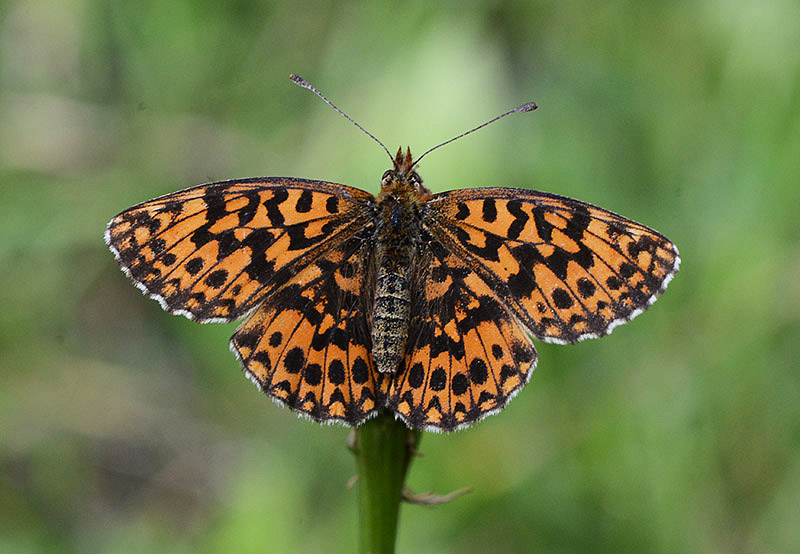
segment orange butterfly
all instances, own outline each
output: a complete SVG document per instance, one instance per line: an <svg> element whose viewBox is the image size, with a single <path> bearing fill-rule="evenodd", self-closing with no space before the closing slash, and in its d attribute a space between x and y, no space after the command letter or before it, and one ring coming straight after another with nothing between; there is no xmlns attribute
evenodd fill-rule
<svg viewBox="0 0 800 554"><path fill-rule="evenodd" d="M479 188L432 194L423 186L410 152L399 150L382 181L379 196L336 183L292 178L267 178L225 181L198 186L134 206L111 219L104 238L124 271L136 285L170 312L203 322L226 322L245 317L231 339L231 348L252 381L268 395L316 421L358 425L382 410L391 410L411 428L452 431L499 411L527 382L538 358L530 337L563 344L601 336L644 311L660 295L679 268L677 247L656 231L598 207L554 194L511 188ZM317 91L295 75L294 82ZM515 111L534 109L533 103Z"/></svg>

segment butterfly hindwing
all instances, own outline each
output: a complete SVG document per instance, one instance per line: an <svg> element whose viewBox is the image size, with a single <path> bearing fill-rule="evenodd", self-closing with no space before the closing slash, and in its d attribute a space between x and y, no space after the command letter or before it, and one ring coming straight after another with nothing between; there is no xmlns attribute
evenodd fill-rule
<svg viewBox="0 0 800 554"><path fill-rule="evenodd" d="M405 363L394 380L387 403L411 428L450 431L465 426L501 409L528 380L536 362L536 352L529 338L502 300L463 259L429 236L423 236L420 263L414 280L418 285L412 298L412 312Z"/></svg>
<svg viewBox="0 0 800 554"><path fill-rule="evenodd" d="M569 343L606 334L615 326L629 320L649 306L664 289L677 270L680 261L676 247L667 239L655 231L609 211L575 200L547 193L509 188L485 188L450 191L432 196L424 205L423 219L432 234L456 254L466 260L534 336L544 341Z"/></svg>
<svg viewBox="0 0 800 554"><path fill-rule="evenodd" d="M143 291L160 302L165 309L201 321L230 321L247 313L320 254L367 220L374 198L364 191L332 183L289 178L264 178L221 182L198 186L137 205L116 216L107 227L106 240L123 269Z"/></svg>
<svg viewBox="0 0 800 554"><path fill-rule="evenodd" d="M296 411L318 421L339 421L356 426L374 414L384 403L385 389L391 376L383 376L376 371L372 357L368 318L373 296L373 253L371 239L372 228L367 226L359 233L343 241L312 262L263 303L238 329L231 339L232 350L236 353L248 375L264 392Z"/></svg>

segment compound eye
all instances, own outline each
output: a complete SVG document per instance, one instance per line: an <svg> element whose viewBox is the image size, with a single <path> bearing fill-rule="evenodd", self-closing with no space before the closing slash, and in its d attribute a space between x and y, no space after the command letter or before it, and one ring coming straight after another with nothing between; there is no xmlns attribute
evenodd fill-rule
<svg viewBox="0 0 800 554"><path fill-rule="evenodd" d="M422 180L420 176L415 172L412 172L412 173L410 177L410 181L416 186L418 186L422 184Z"/></svg>
<svg viewBox="0 0 800 554"><path fill-rule="evenodd" d="M381 181L381 185L384 186L389 183L391 179L393 175L393 174L392 170L387 170L383 175Z"/></svg>

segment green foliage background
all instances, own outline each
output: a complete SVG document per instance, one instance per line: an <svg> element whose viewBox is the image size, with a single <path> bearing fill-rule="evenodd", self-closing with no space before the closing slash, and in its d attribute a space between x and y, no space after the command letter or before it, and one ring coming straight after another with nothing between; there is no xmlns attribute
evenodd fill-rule
<svg viewBox="0 0 800 554"><path fill-rule="evenodd" d="M6 0L0 8L0 552L352 552L357 544L355 492L345 487L355 468L343 428L317 426L277 407L246 381L225 345L235 325L200 325L165 313L128 283L102 242L103 225L116 213L140 201L203 182L236 177L287 175L347 183L375 192L388 162L377 146L287 77L297 71L392 148L409 143L416 153L514 105L536 99L541 110L508 119L427 157L419 171L434 191L481 185L518 185L568 195L617 211L666 233L680 248L684 265L668 291L649 312L602 340L566 347L539 344L540 363L531 382L504 412L464 432L425 436L408 481L415 490L443 492L470 485L474 493L433 510L407 505L401 515L398 552L800 552L797 500L800 495L800 56L800 4L791 1L605 2L287 2Z"/></svg>

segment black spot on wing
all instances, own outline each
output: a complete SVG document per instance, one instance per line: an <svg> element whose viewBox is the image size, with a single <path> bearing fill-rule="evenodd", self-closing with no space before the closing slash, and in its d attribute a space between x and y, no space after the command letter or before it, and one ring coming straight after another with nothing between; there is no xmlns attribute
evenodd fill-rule
<svg viewBox="0 0 800 554"><path fill-rule="evenodd" d="M358 384L363 384L367 382L369 377L368 367L365 361L360 357L358 357L353 364L352 371L353 377L353 381Z"/></svg>
<svg viewBox="0 0 800 554"><path fill-rule="evenodd" d="M421 387L424 383L424 371L423 367L421 363L417 362L409 369L408 376L408 380L409 386L415 389Z"/></svg>
<svg viewBox="0 0 800 554"><path fill-rule="evenodd" d="M245 226L253 219L257 211L260 199L260 197L257 191L249 191L242 194L248 200L248 204L244 207L239 209L237 213L239 220L239 226Z"/></svg>
<svg viewBox="0 0 800 554"><path fill-rule="evenodd" d="M471 381L476 384L484 384L488 378L488 368L484 360L480 358L475 358L470 363L468 372Z"/></svg>
<svg viewBox="0 0 800 554"><path fill-rule="evenodd" d="M588 298L594 295L596 288L595 284L590 280L582 276L577 282L578 288L578 292L582 298Z"/></svg>
<svg viewBox="0 0 800 554"><path fill-rule="evenodd" d="M163 239L157 238L149 241L149 246L152 252L157 255L163 253L166 247L166 243Z"/></svg>
<svg viewBox="0 0 800 554"><path fill-rule="evenodd" d="M552 224L545 219L546 210L541 209L535 209L533 212L534 223L539 237L545 242L552 242L552 234L554 227Z"/></svg>
<svg viewBox="0 0 800 554"><path fill-rule="evenodd" d="M220 269L212 272L206 277L205 282L208 285L213 288L218 288L222 286L226 281L228 276L228 272L224 269Z"/></svg>
<svg viewBox="0 0 800 554"><path fill-rule="evenodd" d="M471 242L471 237L470 233L460 227L455 227L456 236L460 244L469 251L483 258L493 261L499 261L499 252L504 243L503 239L495 234L487 233L482 233L485 242L483 246L478 246Z"/></svg>
<svg viewBox="0 0 800 554"><path fill-rule="evenodd" d="M446 373L444 369L438 366L432 373L429 382L429 387L434 391L440 391L444 389L447 381L447 377Z"/></svg>
<svg viewBox="0 0 800 554"><path fill-rule="evenodd" d="M304 381L313 387L320 384L322 377L322 369L320 365L315 363L313 363L306 366L303 377Z"/></svg>
<svg viewBox="0 0 800 554"><path fill-rule="evenodd" d="M345 371L343 363L340 360L336 359L329 364L328 369L328 379L332 384L337 385L342 385L345 381Z"/></svg>
<svg viewBox="0 0 800 554"><path fill-rule="evenodd" d="M552 296L553 302L557 308L564 309L570 308L574 304L573 297L567 291L561 288L557 288L553 291Z"/></svg>
<svg viewBox="0 0 800 554"><path fill-rule="evenodd" d="M306 213L310 212L312 207L313 193L308 190L303 190L296 204L295 208L298 213Z"/></svg>
<svg viewBox="0 0 800 554"><path fill-rule="evenodd" d="M454 375L451 381L451 388L454 394L458 396L465 394L469 386L469 382L466 376L462 373L458 373Z"/></svg>
<svg viewBox="0 0 800 554"><path fill-rule="evenodd" d="M339 209L338 202L338 198L335 196L330 196L326 201L326 210L331 214L338 213Z"/></svg>
<svg viewBox="0 0 800 554"><path fill-rule="evenodd" d="M174 264L177 260L177 258L175 254L171 253L167 253L163 255L162 254L161 259L162 263L166 265L166 266L170 266Z"/></svg>
<svg viewBox="0 0 800 554"><path fill-rule="evenodd" d="M529 217L527 213L522 208L522 203L517 200L512 200L507 203L507 208L509 212L514 218L514 219L507 231L507 236L509 239L516 240L524 229Z"/></svg>
<svg viewBox="0 0 800 554"><path fill-rule="evenodd" d="M279 208L288 198L289 195L287 189L277 188L272 190L272 195L264 201L264 205L267 210L267 216L270 222L273 227L279 227L284 225L285 218Z"/></svg>
<svg viewBox="0 0 800 554"><path fill-rule="evenodd" d="M305 362L305 356L302 350L298 347L295 347L288 351L283 360L286 371L291 374L299 373Z"/></svg>
<svg viewBox="0 0 800 554"><path fill-rule="evenodd" d="M204 261L201 257L197 257L189 260L184 266L187 272L191 274L191 275L195 275L201 271L204 265Z"/></svg>
<svg viewBox="0 0 800 554"><path fill-rule="evenodd" d="M482 211L482 218L484 222L490 223L494 222L498 216L495 200L494 198L487 198L483 200Z"/></svg>
<svg viewBox="0 0 800 554"><path fill-rule="evenodd" d="M570 238L576 241L580 241L584 238L584 233L588 227L591 221L591 218L587 207L582 205L575 206L567 219L567 225L563 232Z"/></svg>

